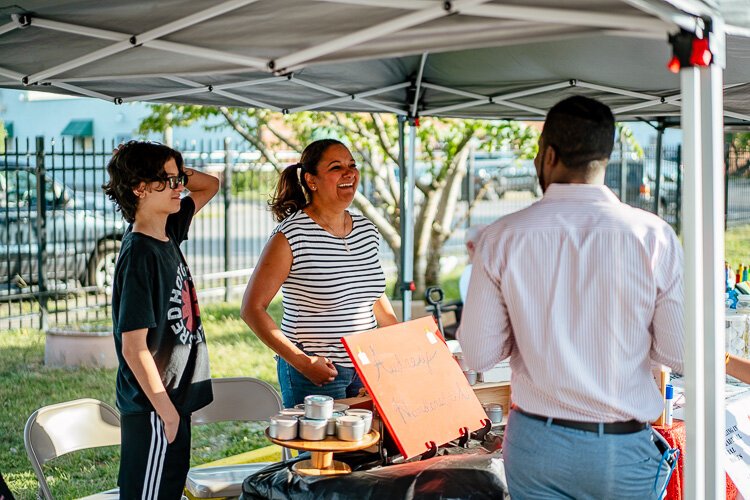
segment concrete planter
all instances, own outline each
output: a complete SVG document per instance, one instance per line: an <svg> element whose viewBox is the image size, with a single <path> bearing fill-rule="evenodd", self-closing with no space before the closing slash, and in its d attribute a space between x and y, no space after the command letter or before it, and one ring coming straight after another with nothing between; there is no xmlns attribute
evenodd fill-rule
<svg viewBox="0 0 750 500"><path fill-rule="evenodd" d="M45 354L45 365L52 367L79 367L116 368L118 364L111 327L102 326L72 325L72 326L53 328L46 331Z"/></svg>

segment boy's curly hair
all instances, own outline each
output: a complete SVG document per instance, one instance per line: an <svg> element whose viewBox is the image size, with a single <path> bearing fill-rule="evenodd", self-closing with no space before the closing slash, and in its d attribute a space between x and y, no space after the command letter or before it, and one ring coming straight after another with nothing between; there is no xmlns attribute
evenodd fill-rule
<svg viewBox="0 0 750 500"><path fill-rule="evenodd" d="M134 223L138 202L138 198L133 191L143 182L159 182L158 191L166 188L166 173L163 166L170 159L174 159L176 163L180 174L184 173L182 155L177 151L167 146L158 143L141 141L129 141L119 147L108 163L107 170L109 177L109 181L101 186L105 193L117 206L126 221Z"/></svg>

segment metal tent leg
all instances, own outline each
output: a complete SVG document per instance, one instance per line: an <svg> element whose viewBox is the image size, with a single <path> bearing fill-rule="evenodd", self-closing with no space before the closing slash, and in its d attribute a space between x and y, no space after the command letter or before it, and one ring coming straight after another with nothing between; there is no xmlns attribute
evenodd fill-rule
<svg viewBox="0 0 750 500"><path fill-rule="evenodd" d="M416 140L416 130L414 123L410 124L409 133L409 150L407 162L404 155L405 139L404 128L406 120L400 118L399 123L400 155L399 153L400 164L399 173L401 190L400 197L401 252L402 296L402 316L404 321L411 319L411 313L412 291L405 285L413 282L413 272L414 266L413 257L414 235L414 175Z"/></svg>
<svg viewBox="0 0 750 500"><path fill-rule="evenodd" d="M705 68L685 68L681 70L684 177L682 210L684 215L683 236L685 251L685 359L687 446L685 461L686 499L725 498L723 456L724 406L724 368L723 363L724 341L723 269L724 241L723 236L722 97L721 90L722 70L718 65Z"/></svg>

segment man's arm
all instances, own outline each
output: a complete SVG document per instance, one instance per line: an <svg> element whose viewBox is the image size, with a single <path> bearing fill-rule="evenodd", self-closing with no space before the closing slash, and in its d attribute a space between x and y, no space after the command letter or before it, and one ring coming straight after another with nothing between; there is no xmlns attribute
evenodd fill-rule
<svg viewBox="0 0 750 500"><path fill-rule="evenodd" d="M190 192L189 196L192 198L195 205L195 213L205 206L217 193L220 185L219 181L216 177L188 168L183 168L188 177L188 181L187 188Z"/></svg>
<svg viewBox="0 0 750 500"><path fill-rule="evenodd" d="M684 304L683 277L683 258L682 249L676 237L672 234L672 240L669 247L665 249L665 254L657 276L660 282L657 286L657 293L652 323L653 339L650 357L655 361L669 367L677 373L683 373L684 339L684 322L683 318Z"/></svg>
<svg viewBox="0 0 750 500"><path fill-rule="evenodd" d="M750 383L750 360L744 359L727 353L726 373L731 376L736 378L744 383Z"/></svg>
<svg viewBox="0 0 750 500"><path fill-rule="evenodd" d="M513 341L507 309L498 281L487 273L484 255L476 255L472 270L467 297L463 310L457 337L460 344L465 362L472 368L478 371L488 370L510 355L513 345Z"/></svg>
<svg viewBox="0 0 750 500"><path fill-rule="evenodd" d="M146 395L157 413L164 423L165 434L169 443L173 442L177 433L180 417L174 405L170 399L163 384L154 360L147 346L147 328L122 333L122 350L123 356L128 366L134 374L139 385Z"/></svg>

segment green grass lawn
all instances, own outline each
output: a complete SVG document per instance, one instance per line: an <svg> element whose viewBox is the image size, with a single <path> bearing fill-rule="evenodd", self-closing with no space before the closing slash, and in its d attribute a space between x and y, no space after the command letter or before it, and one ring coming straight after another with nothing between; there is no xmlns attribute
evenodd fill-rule
<svg viewBox="0 0 750 500"><path fill-rule="evenodd" d="M84 397L100 399L114 406L115 370L91 369L51 369L43 366L44 334L33 330L0 332L0 470L18 499L35 498L37 483L28 461L23 444L23 428L28 415L41 406ZM208 339L212 377L248 376L257 377L278 387L272 354L249 330L239 318L239 303L203 305L202 314ZM78 452L54 461L45 470L54 495L60 498L75 498L113 487L116 483L119 450L115 448ZM196 427L193 436L193 464L198 464L268 445L259 426L228 423ZM750 225L729 230L726 235L726 259L735 267L739 262L750 263ZM457 283L461 268L442 278L447 300L459 297ZM271 315L278 321L281 315L281 305L278 299L271 306Z"/></svg>
<svg viewBox="0 0 750 500"><path fill-rule="evenodd" d="M725 252L726 260L735 271L741 262L746 265L750 264L750 225L746 225L735 228L731 228L725 234Z"/></svg>
<svg viewBox="0 0 750 500"><path fill-rule="evenodd" d="M115 370L99 369L51 369L43 366L44 344L44 333L32 330L0 332L0 441L0 470L17 499L36 498L37 482L26 455L23 440L23 429L27 418L36 409L46 405L86 397L98 399L114 406ZM252 376L267 381L278 388L272 354L249 330L239 317L239 303L207 305L202 308L202 315L206 329L213 377ZM119 455L118 447L77 452L53 461L45 469L55 498L76 498L114 487L116 483ZM199 464L247 451L269 444L256 424L218 423L194 428L192 464ZM282 305L278 301L272 304L271 315L279 319Z"/></svg>

